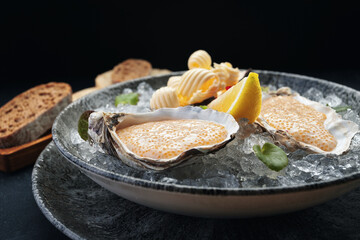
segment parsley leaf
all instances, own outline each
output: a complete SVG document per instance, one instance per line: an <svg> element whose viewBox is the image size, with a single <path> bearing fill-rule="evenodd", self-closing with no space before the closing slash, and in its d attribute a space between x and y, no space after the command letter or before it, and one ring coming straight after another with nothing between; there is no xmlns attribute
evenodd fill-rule
<svg viewBox="0 0 360 240"><path fill-rule="evenodd" d="M126 104L137 105L137 104L139 100L139 94L137 93L130 93L126 94L121 94L117 96L116 95L115 102L115 106L118 106L120 104Z"/></svg>
<svg viewBox="0 0 360 240"><path fill-rule="evenodd" d="M275 171L279 171L286 167L288 164L288 159L286 153L279 147L271 143L265 143L261 149L259 145L254 145L253 148L254 151L256 156L270 169Z"/></svg>
<svg viewBox="0 0 360 240"><path fill-rule="evenodd" d="M86 141L88 140L88 132L87 134L88 128L88 119L91 113L95 111L85 111L80 117L78 121L78 132L81 138Z"/></svg>

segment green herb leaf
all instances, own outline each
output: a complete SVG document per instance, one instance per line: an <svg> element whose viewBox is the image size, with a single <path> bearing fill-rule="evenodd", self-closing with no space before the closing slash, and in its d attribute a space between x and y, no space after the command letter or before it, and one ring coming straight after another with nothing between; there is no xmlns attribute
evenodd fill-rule
<svg viewBox="0 0 360 240"><path fill-rule="evenodd" d="M88 119L91 113L95 111L85 111L80 117L78 121L78 132L81 138L86 141L88 140L88 132L87 134L88 128Z"/></svg>
<svg viewBox="0 0 360 240"><path fill-rule="evenodd" d="M254 145L253 148L254 151L256 156L270 169L275 171L279 171L286 167L288 163L288 159L286 154L282 149L275 145L267 142L268 143L265 143L261 149L259 145Z"/></svg>
<svg viewBox="0 0 360 240"><path fill-rule="evenodd" d="M137 93L130 93L126 94L121 94L117 96L116 95L115 102L115 106L117 106L119 104L126 104L137 105L137 104L139 100L139 94Z"/></svg>
<svg viewBox="0 0 360 240"><path fill-rule="evenodd" d="M261 86L261 91L267 93L270 91L269 87L268 86L266 87Z"/></svg>
<svg viewBox="0 0 360 240"><path fill-rule="evenodd" d="M208 109L208 106L204 105L199 105L200 108L204 109Z"/></svg>
<svg viewBox="0 0 360 240"><path fill-rule="evenodd" d="M352 109L351 106L340 106L336 107L332 107L332 109L334 109L337 113L341 112L346 111L349 109Z"/></svg>

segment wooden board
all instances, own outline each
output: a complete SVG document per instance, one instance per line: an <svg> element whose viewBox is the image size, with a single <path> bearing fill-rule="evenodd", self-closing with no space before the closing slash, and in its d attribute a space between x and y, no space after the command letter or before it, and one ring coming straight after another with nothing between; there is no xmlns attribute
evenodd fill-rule
<svg viewBox="0 0 360 240"><path fill-rule="evenodd" d="M0 149L0 171L7 172L12 172L24 167L30 165L34 163L41 152L52 139L52 135L48 134L38 139L28 143L22 145L4 149Z"/></svg>

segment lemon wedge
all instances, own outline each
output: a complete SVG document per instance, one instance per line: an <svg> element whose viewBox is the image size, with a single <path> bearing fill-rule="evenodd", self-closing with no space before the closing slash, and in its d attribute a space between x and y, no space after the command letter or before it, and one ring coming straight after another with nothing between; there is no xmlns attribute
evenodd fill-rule
<svg viewBox="0 0 360 240"><path fill-rule="evenodd" d="M224 93L214 100L207 106L210 108L221 112L225 112L230 114L237 120L244 118L248 119L249 123L253 123L257 119L260 114L262 101L262 93L258 75L257 73L251 72L248 77L243 79Z"/></svg>

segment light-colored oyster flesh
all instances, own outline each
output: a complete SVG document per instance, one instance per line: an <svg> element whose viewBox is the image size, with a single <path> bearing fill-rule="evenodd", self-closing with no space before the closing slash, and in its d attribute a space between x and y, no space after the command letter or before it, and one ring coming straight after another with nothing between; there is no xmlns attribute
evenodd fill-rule
<svg viewBox="0 0 360 240"><path fill-rule="evenodd" d="M333 137L335 138L337 143L335 148L330 151L325 151L313 145L302 142L297 140L292 136L284 129L276 129L269 124L261 114L256 123L260 125L273 136L275 140L286 146L289 150L293 151L299 148L307 150L311 152L325 154L333 154L340 155L348 150L352 139L357 132L359 132L359 126L355 123L351 121L342 119L342 117L336 113L337 112L333 109L320 103L313 101L303 97L296 93L291 93L291 89L287 88L282 88L277 91L269 94L263 94L263 101L264 101L272 97L281 96L290 96L299 102L307 106L311 107L317 111L326 115L326 119L324 123L325 129L330 132Z"/></svg>
<svg viewBox="0 0 360 240"><path fill-rule="evenodd" d="M192 156L197 154L210 152L221 148L234 138L236 133L239 129L239 125L231 115L210 109L204 110L198 107L189 107L169 108L163 108L152 112L139 114L113 113L95 112L90 115L89 120L89 127L88 131L90 142L99 144L102 149L107 153L115 156L131 167L142 169L163 170L179 164L183 162ZM210 121L223 125L227 131L227 135L224 141L213 145L194 147L173 158L167 159L157 159L140 157L130 151L120 140L116 132L118 129L147 122L154 122L172 119L198 119Z"/></svg>

